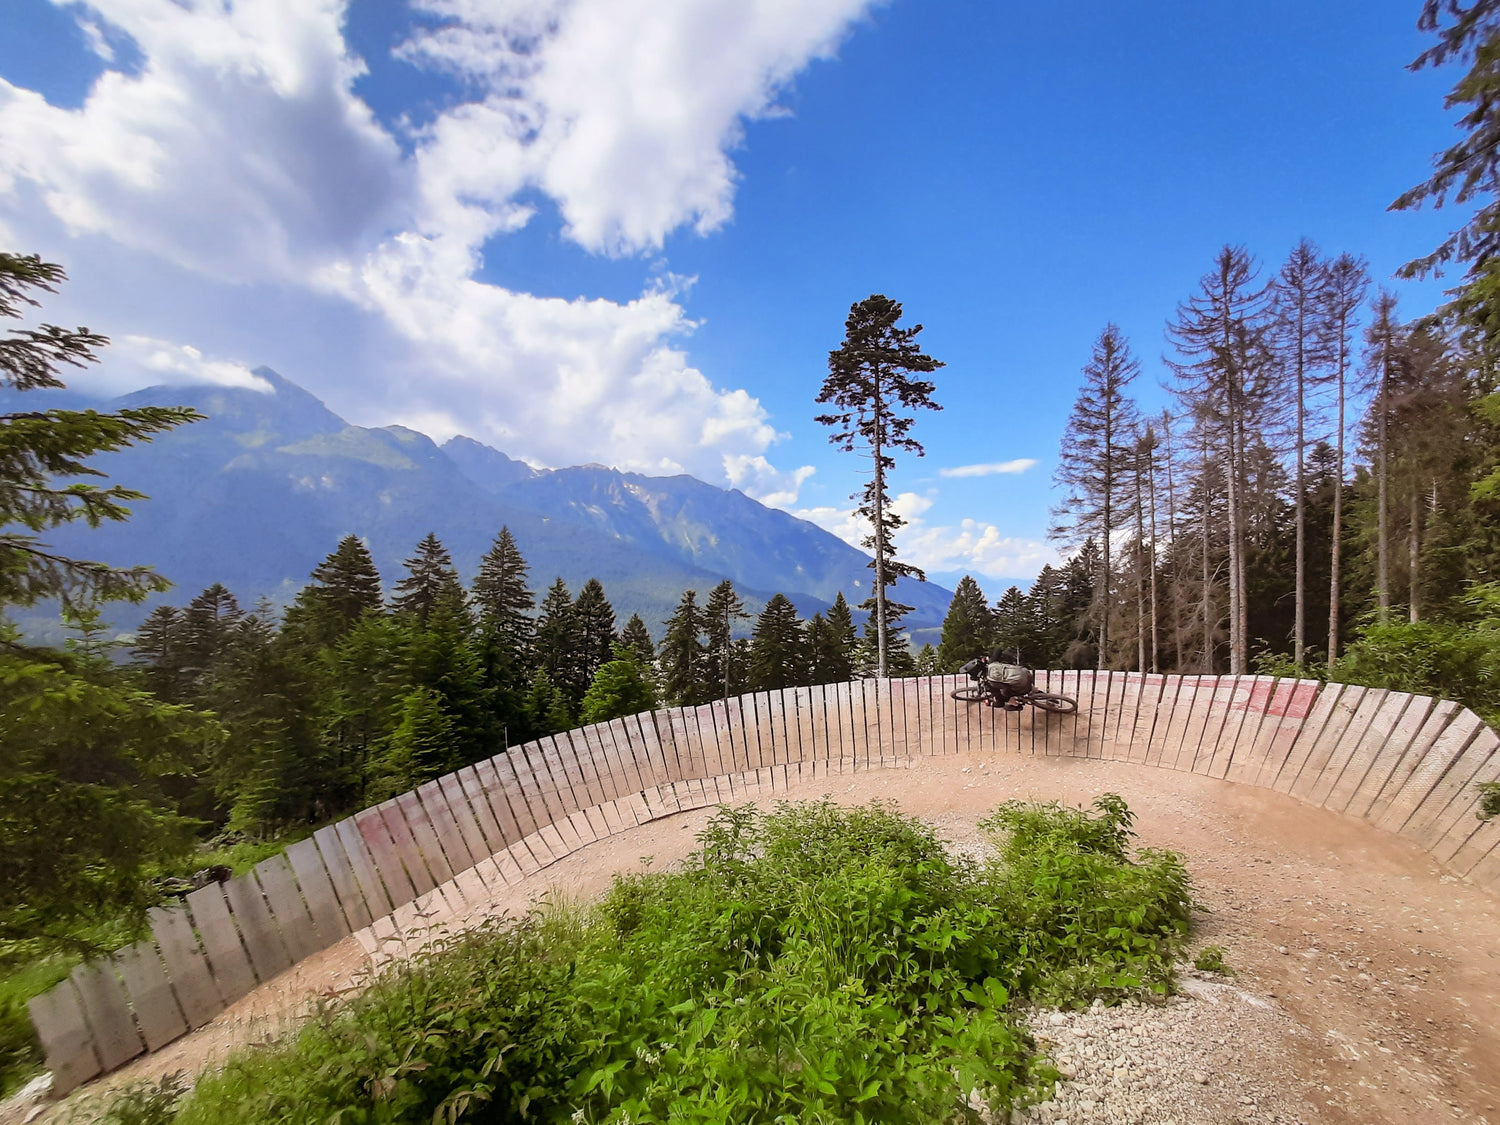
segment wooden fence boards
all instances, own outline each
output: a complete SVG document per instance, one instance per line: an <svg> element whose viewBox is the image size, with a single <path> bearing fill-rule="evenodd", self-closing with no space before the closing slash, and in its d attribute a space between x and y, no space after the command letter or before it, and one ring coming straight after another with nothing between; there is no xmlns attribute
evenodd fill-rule
<svg viewBox="0 0 1500 1125"><path fill-rule="evenodd" d="M113 1070L143 1053L146 1047L136 1028L129 1009L128 1000L110 962L103 960L80 965L74 968L70 977L81 1001L84 1013L93 1036L94 1047L105 1070Z"/></svg>
<svg viewBox="0 0 1500 1125"><path fill-rule="evenodd" d="M234 927L243 939L245 949L260 983L265 983L290 966L292 961L281 939L280 933L262 895L261 889L252 872L223 884L224 896L233 915Z"/></svg>
<svg viewBox="0 0 1500 1125"><path fill-rule="evenodd" d="M259 864L249 875L191 893L185 907L151 912L152 938L86 967L30 1006L60 1090L163 1045L207 1021L256 985L354 931L376 960L399 947L411 952L453 926L469 924L490 912L494 892L592 841L655 818L735 799L774 797L792 783L853 768L906 767L927 755L1018 753L1104 758L1195 772L1279 790L1407 836L1441 862L1482 882L1500 884L1500 824L1478 822L1475 782L1500 777L1500 738L1459 705L1385 690L1258 676L1214 677L1069 670L1037 673L1037 687L1076 698L1078 714L1014 713L954 701L948 693L971 682L964 675L879 679L752 693L691 708L665 709L548 736L450 774L328 827Z"/></svg>
<svg viewBox="0 0 1500 1125"><path fill-rule="evenodd" d="M360 885L360 875L338 832L338 825L328 825L316 831L313 837L350 931L357 931L368 926L373 918L370 903Z"/></svg>
<svg viewBox="0 0 1500 1125"><path fill-rule="evenodd" d="M148 913L148 925L166 963L166 970L181 1009L190 1027L196 1028L208 1023L228 1005L254 987L255 977L224 903L222 891L217 883L188 894L186 905L152 908ZM217 960L204 952L211 939L215 945L232 940L234 959L222 952ZM218 915L197 908L210 894L218 900ZM204 939L203 947L194 931L194 921ZM190 908L193 912L191 922L188 915Z"/></svg>
<svg viewBox="0 0 1500 1125"><path fill-rule="evenodd" d="M333 884L326 870L315 839L309 838L287 847L285 854L298 883L319 935L321 946L326 948L351 932L342 910Z"/></svg>
<svg viewBox="0 0 1500 1125"><path fill-rule="evenodd" d="M312 917L305 904L290 864L283 853L271 857L256 865L253 871L265 894L269 908L293 963L300 961L323 949L326 943L320 941Z"/></svg>
<svg viewBox="0 0 1500 1125"><path fill-rule="evenodd" d="M190 1028L179 1007L153 941L141 941L118 951L112 956L148 1051L154 1051L186 1033Z"/></svg>
<svg viewBox="0 0 1500 1125"><path fill-rule="evenodd" d="M88 1025L80 999L70 980L65 980L52 989L28 1000L28 1011L45 1053L46 1064L53 1077L53 1091L55 1095L65 1094L84 1082L103 1072L105 1068L95 1051L93 1034Z"/></svg>

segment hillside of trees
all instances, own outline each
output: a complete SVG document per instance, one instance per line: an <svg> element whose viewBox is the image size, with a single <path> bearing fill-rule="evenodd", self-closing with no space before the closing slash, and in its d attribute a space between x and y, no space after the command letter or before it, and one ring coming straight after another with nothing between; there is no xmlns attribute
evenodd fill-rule
<svg viewBox="0 0 1500 1125"><path fill-rule="evenodd" d="M980 647L999 646L1030 665L1235 674L1263 671L1331 678L1447 695L1493 715L1500 706L1500 586L1493 584L1500 555L1500 386L1485 334L1441 316L1402 319L1394 295L1371 287L1364 261L1350 254L1326 256L1304 239L1276 270L1264 268L1242 247L1225 247L1167 323L1170 409L1145 412L1133 398L1141 367L1119 329L1108 324L1094 343L1062 445L1056 480L1067 496L1055 510L1055 538L1075 549L1065 566L1044 568L1026 593L1014 585L990 607L972 578L959 583L946 623L938 663L950 670Z"/></svg>

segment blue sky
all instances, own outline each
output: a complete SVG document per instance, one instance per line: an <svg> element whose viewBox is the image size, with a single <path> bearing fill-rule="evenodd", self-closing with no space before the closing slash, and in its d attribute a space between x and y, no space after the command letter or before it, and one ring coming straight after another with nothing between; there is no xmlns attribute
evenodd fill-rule
<svg viewBox="0 0 1500 1125"><path fill-rule="evenodd" d="M602 462L647 472L685 471L747 492L847 535L859 463L829 447L813 402L851 302L878 291L902 301L927 350L948 365L935 376L942 414L923 414L914 432L928 457L901 459L892 485L911 521L902 553L946 582L972 572L992 598L1057 556L1046 535L1057 447L1091 342L1109 320L1120 324L1143 362L1142 403L1161 408L1163 325L1225 242L1246 245L1269 276L1299 237L1364 255L1412 316L1433 307L1441 286L1389 281L1395 267L1432 247L1461 215L1385 211L1454 134L1441 99L1457 74L1404 69L1422 47L1415 0L1029 5L931 0L350 0L101 0L93 5L7 0L0 14L0 243L66 263L74 280L46 312L108 332L116 341L93 383L111 389L198 378L248 382L249 368L268 363L358 424L404 423L441 439L460 431L541 465ZM1001 464L1013 471L950 477L942 470Z"/></svg>

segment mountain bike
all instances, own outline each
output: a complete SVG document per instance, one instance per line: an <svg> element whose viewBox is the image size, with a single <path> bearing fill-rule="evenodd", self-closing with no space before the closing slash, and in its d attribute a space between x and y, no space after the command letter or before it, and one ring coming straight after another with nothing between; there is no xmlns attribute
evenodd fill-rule
<svg viewBox="0 0 1500 1125"><path fill-rule="evenodd" d="M1022 703L1027 703L1041 710L1056 714L1071 714L1077 712L1077 701L1069 697L1033 688L1030 692L1012 696L1012 700ZM982 702L987 695L983 684L974 684L970 686L956 688L950 692L951 698L963 702Z"/></svg>

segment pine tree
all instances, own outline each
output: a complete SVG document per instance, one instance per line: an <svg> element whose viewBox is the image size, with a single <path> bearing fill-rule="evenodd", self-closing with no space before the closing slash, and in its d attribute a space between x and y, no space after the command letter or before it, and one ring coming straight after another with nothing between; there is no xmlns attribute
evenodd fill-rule
<svg viewBox="0 0 1500 1125"><path fill-rule="evenodd" d="M886 662L886 675L899 678L915 674L915 659L911 653L909 636L899 623L912 607L889 600L885 602L885 630L878 629L877 599L873 595L857 607L866 613L862 638L856 649L855 668L858 675L868 677L879 675L880 652L884 650Z"/></svg>
<svg viewBox="0 0 1500 1125"><path fill-rule="evenodd" d="M704 630L702 612L696 602L696 591L687 589L673 614L666 622L666 633L659 649L658 658L665 700L673 705L696 705L714 697L714 685L705 683L703 675L704 649L700 636Z"/></svg>
<svg viewBox="0 0 1500 1125"><path fill-rule="evenodd" d="M916 657L916 674L920 676L932 676L942 674L942 669L937 650L929 643L924 643Z"/></svg>
<svg viewBox="0 0 1500 1125"><path fill-rule="evenodd" d="M191 409L179 407L139 407L108 413L55 409L0 414L0 611L7 605L31 605L47 597L78 604L122 599L136 601L171 584L148 567L119 567L61 556L46 548L39 536L50 529L81 520L91 526L129 518L128 501L145 499L144 494L120 485L100 486L85 481L106 476L84 459L152 440L153 435L204 417ZM109 340L82 327L70 331L47 323L35 329L11 329L0 341L0 386L22 391L63 387L59 369L92 363ZM38 306L37 292L52 293L66 275L61 267L35 257L0 252L0 318L19 319L24 308Z"/></svg>
<svg viewBox="0 0 1500 1125"><path fill-rule="evenodd" d="M1364 260L1344 253L1329 266L1322 319L1333 348L1333 377L1336 387L1336 462L1333 497L1330 556L1330 599L1327 658L1330 670L1339 653L1340 637L1342 549L1347 386L1353 351L1352 335L1356 311L1363 302L1368 285L1368 269Z"/></svg>
<svg viewBox="0 0 1500 1125"><path fill-rule="evenodd" d="M656 659L656 648L644 623L638 614L632 614L621 634L620 643L635 654L636 659L642 667L649 670L654 666Z"/></svg>
<svg viewBox="0 0 1500 1125"><path fill-rule="evenodd" d="M530 732L537 736L556 733L571 728L571 718L568 712L565 694L556 687L544 668L538 668L533 676L523 708Z"/></svg>
<svg viewBox="0 0 1500 1125"><path fill-rule="evenodd" d="M941 640L938 650L938 663L945 673L956 672L960 666L992 646L994 637L994 622L983 593L973 578L967 575L958 582L943 623Z"/></svg>
<svg viewBox="0 0 1500 1125"><path fill-rule="evenodd" d="M1271 285L1274 342L1286 377L1294 416L1295 496L1295 555L1293 660L1299 667L1304 664L1306 645L1306 436L1309 389L1321 381L1321 371L1333 358L1327 323L1321 313L1327 302L1326 292L1329 282L1329 269L1310 240L1303 238L1294 248Z"/></svg>
<svg viewBox="0 0 1500 1125"><path fill-rule="evenodd" d="M351 534L342 539L335 550L311 573L312 580L319 585L317 600L337 623L335 637L342 636L363 613L382 609L383 600L381 579L369 550L361 539Z"/></svg>
<svg viewBox="0 0 1500 1125"><path fill-rule="evenodd" d="M421 626L425 626L435 610L443 603L455 610L466 606L466 597L449 553L433 533L429 533L418 545L414 556L403 561L408 575L398 583L392 603L395 610L412 618Z"/></svg>
<svg viewBox="0 0 1500 1125"><path fill-rule="evenodd" d="M503 526L491 548L481 560L472 588L472 600L482 625L493 632L499 643L513 652L518 664L530 660L533 640L535 600L527 584L529 569L508 528Z"/></svg>
<svg viewBox="0 0 1500 1125"><path fill-rule="evenodd" d="M1368 426L1373 447L1377 488L1377 514L1376 518L1377 564L1376 588L1379 614L1383 621L1388 615L1390 607L1388 483L1389 479L1391 394L1393 382L1401 382L1406 378L1410 360L1405 329L1395 317L1396 297L1383 289L1374 301L1372 320L1366 331L1365 375L1366 387L1373 393Z"/></svg>
<svg viewBox="0 0 1500 1125"><path fill-rule="evenodd" d="M722 698L726 699L742 690L747 673L744 665L736 659L738 654L733 635L736 622L751 619L743 601L735 591L731 580L725 579L712 590L704 607L703 628L706 635L704 680L721 688Z"/></svg>
<svg viewBox="0 0 1500 1125"><path fill-rule="evenodd" d="M1468 266L1462 283L1449 292L1452 300L1438 311L1473 340L1476 357L1492 375L1500 361L1500 218L1500 72L1495 61L1500 50L1500 0L1474 0L1466 5L1456 0L1423 0L1419 29L1438 35L1438 42L1419 55L1409 67L1414 71L1456 60L1471 66L1446 97L1446 108L1467 107L1457 123L1466 136L1436 156L1433 177L1402 194L1390 205L1393 210L1415 209L1430 201L1439 208L1450 200L1457 205L1478 205L1464 226L1445 239L1433 252L1407 263L1397 274L1408 279L1441 272L1443 265L1458 261Z"/></svg>
<svg viewBox="0 0 1500 1125"><path fill-rule="evenodd" d="M1105 668L1109 653L1109 615L1111 602L1114 535L1118 526L1131 454L1131 438L1136 422L1136 409L1125 392L1141 370L1118 326L1108 323L1093 347L1090 359L1082 370L1084 381L1066 427L1054 481L1068 490L1068 500L1053 512L1058 521L1051 535L1073 545L1094 538L1102 544L1098 613L1098 668Z"/></svg>
<svg viewBox="0 0 1500 1125"><path fill-rule="evenodd" d="M577 635L577 646L574 657L576 665L572 675L574 683L583 685L577 695L579 700L592 682L599 668L613 658L613 647L617 639L615 629L615 615L601 584L596 578L590 578L583 587L573 607L573 614Z"/></svg>
<svg viewBox="0 0 1500 1125"><path fill-rule="evenodd" d="M1246 452L1252 432L1261 420L1273 390L1275 374L1267 341L1266 291L1256 287L1256 265L1244 249L1225 246L1216 258L1214 269L1200 280L1199 292L1180 305L1175 320L1168 325L1168 335L1181 359L1169 362L1179 382L1175 393L1194 411L1206 438L1214 444L1225 469L1229 560L1230 674L1244 674L1248 661L1245 543Z"/></svg>
<svg viewBox="0 0 1500 1125"><path fill-rule="evenodd" d="M578 670L581 666L578 656L582 641L572 598L564 580L559 576L544 596L536 623L535 650L538 667L547 673L550 681L558 690L571 697L575 689L580 699L587 685L579 682Z"/></svg>
<svg viewBox="0 0 1500 1125"><path fill-rule="evenodd" d="M829 639L826 653L818 657L822 682L826 683L851 681L855 676L855 666L858 650L858 640L850 607L840 590L827 615Z"/></svg>
<svg viewBox="0 0 1500 1125"><path fill-rule="evenodd" d="M155 608L136 631L131 651L137 666L141 669L146 687L165 703L181 702L183 685L181 650L182 642L182 619L180 611L175 607L162 605Z"/></svg>
<svg viewBox="0 0 1500 1125"><path fill-rule="evenodd" d="M194 598L183 613L178 639L182 674L189 684L202 684L213 676L222 655L228 647L236 627L244 616L244 612L231 592L221 584L215 583Z"/></svg>
<svg viewBox="0 0 1500 1125"><path fill-rule="evenodd" d="M851 306L843 345L829 354L829 373L815 401L836 406L840 412L820 415L815 420L834 429L829 441L848 453L858 446L868 449L872 458L872 479L859 495L859 514L871 521L872 531L863 544L874 552L874 612L877 622L878 676L888 675L886 643L891 633L886 589L902 576L926 579L919 569L896 561L892 535L905 522L891 511L886 477L896 464L889 451L900 449L923 456L922 446L908 435L915 418L896 409L942 409L930 399L935 384L909 377L915 373L930 373L945 365L920 351L915 341L923 326L897 328L903 306L879 294Z"/></svg>
<svg viewBox="0 0 1500 1125"><path fill-rule="evenodd" d="M803 684L808 681L809 671L803 626L793 603L782 594L777 593L770 599L757 619L752 633L748 674L750 689L757 691L777 690Z"/></svg>

